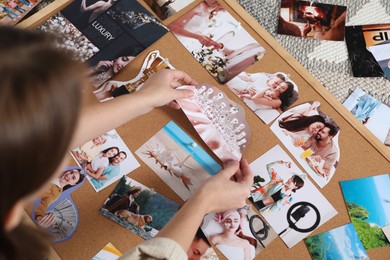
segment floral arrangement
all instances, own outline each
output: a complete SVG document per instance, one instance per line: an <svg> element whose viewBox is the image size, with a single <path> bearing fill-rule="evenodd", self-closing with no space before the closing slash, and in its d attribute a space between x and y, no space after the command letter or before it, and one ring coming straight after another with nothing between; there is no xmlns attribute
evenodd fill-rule
<svg viewBox="0 0 390 260"><path fill-rule="evenodd" d="M224 69L227 65L226 56L216 51L214 47L207 47L203 45L200 51L193 51L191 52L192 54L201 64L214 78L218 78L222 83L225 76Z"/></svg>

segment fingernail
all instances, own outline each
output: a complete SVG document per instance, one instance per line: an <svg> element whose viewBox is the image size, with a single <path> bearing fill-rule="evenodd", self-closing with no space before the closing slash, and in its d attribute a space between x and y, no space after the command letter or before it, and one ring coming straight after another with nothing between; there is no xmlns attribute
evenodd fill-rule
<svg viewBox="0 0 390 260"><path fill-rule="evenodd" d="M194 96L194 92L191 90L190 90L187 95L187 97L193 97Z"/></svg>

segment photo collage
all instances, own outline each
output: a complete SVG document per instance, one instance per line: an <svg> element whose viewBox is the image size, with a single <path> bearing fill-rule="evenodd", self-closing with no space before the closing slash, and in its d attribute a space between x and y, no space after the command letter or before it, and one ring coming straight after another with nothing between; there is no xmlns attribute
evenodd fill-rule
<svg viewBox="0 0 390 260"><path fill-rule="evenodd" d="M96 0L76 0L40 26L40 30L64 36L58 43L59 48L73 52L77 60L87 63L89 79L96 97L101 102L108 102L117 97L138 91L150 76L163 69L173 69L168 57L163 57L157 49L147 54L136 76L118 81L114 76L138 55L167 33L172 33L183 46L215 80L195 86L183 85L177 89L192 90L194 94L191 98L175 100L207 148L207 152L173 121L167 123L135 151L136 156L185 202L208 180L222 169L221 163L240 159L251 140L251 129L245 115L246 107L258 116L255 123L267 125L280 142L249 164L254 176L247 205L239 209L205 215L191 246L202 246L198 253L206 259L216 259L217 255L213 247L229 259L253 259L278 236L290 249L304 239L311 255L325 255L336 256L343 253L344 247L353 246L354 254L365 260L365 249L372 248L362 237L357 225L363 227L364 217L356 217L349 211L350 207L363 207L357 201L347 198L342 181L341 184L352 224L308 238L311 233L338 214L336 210L317 187L324 188L332 179L340 162L340 127L325 110L321 110L319 101L301 100L299 94L304 88L290 71L268 70L266 66L254 71L250 67L267 55L267 50L256 41L228 11L217 0L205 0L167 25L163 20L175 15L195 1L143 0L154 11L153 15L137 1L108 1L101 7ZM99 192L116 182L115 187L101 206L99 213L145 239L154 238L180 208L178 203L129 177L130 173L141 166L124 141L115 130L111 130L72 150L71 155L80 167L66 169L79 172L79 178L71 179L65 172L52 187L58 194L56 198L49 198L50 206L37 213L35 207L32 217L37 224L44 221L48 229L61 229L60 224L54 224L55 214L67 205L72 205L72 212L67 208L69 219L64 225L72 226L66 238L61 237L54 241L66 240L74 233L78 222L77 208L69 195L87 179L95 191ZM300 37L339 41L344 39L346 7L292 0L282 2L278 32L293 35L291 28L298 28ZM362 96L359 92L354 100L345 105L353 110L370 113L363 119L367 124L382 130L382 126L374 126L374 113L383 113L371 100L359 107ZM390 225L390 221L381 220L376 227L385 231L376 245L386 245L385 228ZM386 145L390 145L390 125L381 139ZM325 242L338 244L332 252L326 251ZM72 182L70 190L65 192L62 179ZM99 254L107 254L114 249L110 243ZM238 103L228 98L231 93L238 97ZM315 31L321 27L322 37ZM348 243L337 243L341 238Z"/></svg>

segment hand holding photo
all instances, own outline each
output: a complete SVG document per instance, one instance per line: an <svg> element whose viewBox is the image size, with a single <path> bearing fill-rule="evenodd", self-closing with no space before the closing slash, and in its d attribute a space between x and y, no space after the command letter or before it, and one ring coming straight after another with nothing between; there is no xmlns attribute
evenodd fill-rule
<svg viewBox="0 0 390 260"><path fill-rule="evenodd" d="M230 14L226 10L217 0L203 0L199 5L177 20L169 25L169 28L184 46L213 77L221 83L225 83L264 56L265 50L247 31L243 29L240 23Z"/></svg>
<svg viewBox="0 0 390 260"><path fill-rule="evenodd" d="M83 145L71 151L72 156L85 171L88 179L93 187L97 192L105 188L119 179L124 175L134 170L140 166L129 149L115 130L112 130L89 141Z"/></svg>
<svg viewBox="0 0 390 260"><path fill-rule="evenodd" d="M287 74L280 72L272 73L274 74L260 72L254 73L241 72L241 73L227 83L226 84L232 92L236 94L249 108L267 124L268 124L277 117L298 99L298 86L291 80Z"/></svg>
<svg viewBox="0 0 390 260"><path fill-rule="evenodd" d="M272 124L271 129L275 134L320 187L324 187L330 180L334 174L340 158L340 151L338 143L339 133L339 128L335 122L327 115L320 111L320 102L314 101L315 102L306 103L290 109L280 115L276 121Z"/></svg>
<svg viewBox="0 0 390 260"><path fill-rule="evenodd" d="M149 239L155 236L158 232L173 216L179 208L178 204L161 195L152 189L150 189L126 176L123 176L121 180L107 199L100 210L100 213L145 239Z"/></svg>
<svg viewBox="0 0 390 260"><path fill-rule="evenodd" d="M280 146L276 146L250 164L250 167L254 174L254 183L251 188L249 199L260 212L275 231L284 242L290 248L337 214L337 212L327 200L300 169L296 166L292 160Z"/></svg>
<svg viewBox="0 0 390 260"><path fill-rule="evenodd" d="M280 34L290 35L299 37L312 38L323 40L341 41L344 39L346 15L346 6L343 6L324 4L313 1L289 0L283 0L281 6L279 18L279 22L277 32Z"/></svg>
<svg viewBox="0 0 390 260"><path fill-rule="evenodd" d="M173 191L175 191L183 200L187 200L204 182L208 178L221 170L221 166L211 157L178 126L172 120L135 152Z"/></svg>
<svg viewBox="0 0 390 260"><path fill-rule="evenodd" d="M250 138L250 130L249 126L246 122L244 109L239 105L231 100L221 91L217 88L210 85L204 85L200 86L183 86L178 89L188 89L194 91L192 98L176 100L197 132L212 151L224 162L231 160L240 160L243 152Z"/></svg>

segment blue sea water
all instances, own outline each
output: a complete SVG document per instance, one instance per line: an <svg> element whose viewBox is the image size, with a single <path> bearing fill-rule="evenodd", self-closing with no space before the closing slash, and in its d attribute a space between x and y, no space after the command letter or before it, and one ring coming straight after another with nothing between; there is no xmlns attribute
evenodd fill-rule
<svg viewBox="0 0 390 260"><path fill-rule="evenodd" d="M381 227L385 226L390 224L390 179L388 174L384 174L382 175L374 176L370 177L347 181L340 182L343 194L346 201L362 206L367 209L369 213L369 218L365 221L370 223L374 223Z"/></svg>

